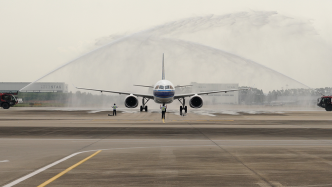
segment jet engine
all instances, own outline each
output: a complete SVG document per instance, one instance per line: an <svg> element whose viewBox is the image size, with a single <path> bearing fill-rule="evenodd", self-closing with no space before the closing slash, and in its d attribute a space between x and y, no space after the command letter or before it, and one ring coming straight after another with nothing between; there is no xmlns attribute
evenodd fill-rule
<svg viewBox="0 0 332 187"><path fill-rule="evenodd" d="M130 95L126 97L124 103L127 108L136 108L138 105L138 101L137 97L133 95Z"/></svg>
<svg viewBox="0 0 332 187"><path fill-rule="evenodd" d="M195 108L201 108L203 105L203 100L200 96L196 95L192 97L191 97L189 101L190 107Z"/></svg>

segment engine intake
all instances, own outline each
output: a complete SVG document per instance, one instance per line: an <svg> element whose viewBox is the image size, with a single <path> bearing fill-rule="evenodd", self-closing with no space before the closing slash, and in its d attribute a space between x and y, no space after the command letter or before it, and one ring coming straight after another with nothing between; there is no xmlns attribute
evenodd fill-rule
<svg viewBox="0 0 332 187"><path fill-rule="evenodd" d="M127 108L136 108L138 105L138 101L137 97L133 95L130 95L126 97L124 103Z"/></svg>
<svg viewBox="0 0 332 187"><path fill-rule="evenodd" d="M200 96L196 95L196 96L191 97L189 101L190 107L195 108L201 108L203 105L203 100Z"/></svg>

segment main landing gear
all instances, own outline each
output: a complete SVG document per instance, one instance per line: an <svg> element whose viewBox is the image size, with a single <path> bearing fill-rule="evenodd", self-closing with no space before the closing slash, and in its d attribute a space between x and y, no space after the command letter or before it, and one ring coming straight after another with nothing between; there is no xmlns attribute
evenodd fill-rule
<svg viewBox="0 0 332 187"><path fill-rule="evenodd" d="M181 107L180 105L180 115L183 115L182 111L184 110L185 113L187 113L187 106L185 106L185 98L180 98L178 99L179 101L182 105Z"/></svg>
<svg viewBox="0 0 332 187"><path fill-rule="evenodd" d="M144 109L146 113L148 110L148 106L146 106L146 103L151 99L143 97L142 100L142 106L141 104L140 109L141 113Z"/></svg>

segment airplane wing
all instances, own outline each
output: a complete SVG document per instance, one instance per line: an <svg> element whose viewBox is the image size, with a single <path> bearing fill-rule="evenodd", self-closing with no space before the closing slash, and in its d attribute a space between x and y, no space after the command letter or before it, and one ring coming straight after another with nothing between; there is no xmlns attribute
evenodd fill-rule
<svg viewBox="0 0 332 187"><path fill-rule="evenodd" d="M194 86L192 85L179 85L175 86L175 88L185 87Z"/></svg>
<svg viewBox="0 0 332 187"><path fill-rule="evenodd" d="M174 99L177 99L185 97L190 97L196 95L205 95L217 93L226 92L224 93L237 91L244 90L248 90L251 88L242 88L244 89L239 89L223 90L214 91L202 92L195 93L183 94L176 95L175 94Z"/></svg>
<svg viewBox="0 0 332 187"><path fill-rule="evenodd" d="M146 87L153 88L153 86L141 85L133 85L133 86Z"/></svg>
<svg viewBox="0 0 332 187"><path fill-rule="evenodd" d="M78 89L93 91L105 92L112 93L116 93L122 95L120 94L127 95L131 95L131 94L138 97L144 97L152 99L154 98L154 96L149 94L139 94L126 92L112 91L107 90L93 89L85 88L81 88L75 87Z"/></svg>

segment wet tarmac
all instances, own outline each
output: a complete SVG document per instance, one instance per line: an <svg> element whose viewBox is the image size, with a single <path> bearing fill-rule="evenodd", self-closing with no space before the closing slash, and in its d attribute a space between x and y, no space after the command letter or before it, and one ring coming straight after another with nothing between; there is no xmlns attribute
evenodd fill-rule
<svg viewBox="0 0 332 187"><path fill-rule="evenodd" d="M156 111L147 112L119 111L117 116L108 116L109 111L95 110L77 110L13 108L0 111L0 186L131 186L332 186L332 113L324 111L238 112L230 114L206 111L201 112L197 111L189 113L185 116L181 116L170 110L167 114L164 122L160 119L161 115Z"/></svg>

